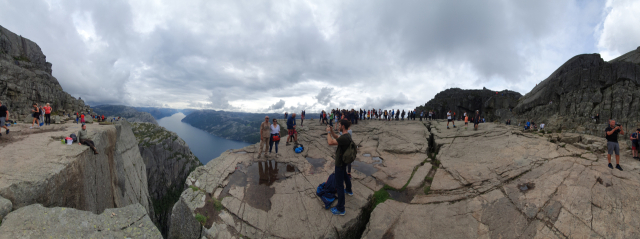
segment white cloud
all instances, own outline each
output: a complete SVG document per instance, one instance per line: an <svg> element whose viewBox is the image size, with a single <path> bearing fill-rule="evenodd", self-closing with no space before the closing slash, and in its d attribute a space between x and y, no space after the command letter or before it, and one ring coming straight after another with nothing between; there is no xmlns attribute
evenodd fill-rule
<svg viewBox="0 0 640 239"><path fill-rule="evenodd" d="M603 59L610 60L621 55L637 48L640 44L640 28L638 27L640 23L640 1L630 0L607 0L606 7L604 12L605 18L603 22L599 25L597 34L599 37L597 45Z"/></svg>

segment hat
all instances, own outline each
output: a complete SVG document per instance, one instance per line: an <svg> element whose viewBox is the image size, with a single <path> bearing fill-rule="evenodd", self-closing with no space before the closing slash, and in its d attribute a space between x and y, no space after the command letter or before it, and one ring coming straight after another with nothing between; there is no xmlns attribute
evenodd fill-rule
<svg viewBox="0 0 640 239"><path fill-rule="evenodd" d="M85 126L85 122L84 124L83 122L81 126Z"/></svg>

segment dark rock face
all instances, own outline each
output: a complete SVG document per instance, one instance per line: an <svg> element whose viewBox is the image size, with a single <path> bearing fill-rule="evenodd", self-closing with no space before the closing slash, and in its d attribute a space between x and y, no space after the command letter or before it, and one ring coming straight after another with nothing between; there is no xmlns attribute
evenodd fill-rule
<svg viewBox="0 0 640 239"><path fill-rule="evenodd" d="M560 129L601 136L609 118L613 119L622 124L626 129L635 128L640 120L640 88L640 65L632 61L640 56L640 50L635 50L611 62L606 62L597 54L589 54L577 55L569 60L522 98L513 110L521 121L530 119L537 123L544 123L553 130ZM598 123L593 117L599 114Z"/></svg>
<svg viewBox="0 0 640 239"><path fill-rule="evenodd" d="M435 97L423 106L418 107L418 111L424 110L425 114L430 110L434 110L436 119L445 119L448 111L456 112L456 118L462 117L465 111L471 116L475 115L475 111L479 110L480 114L484 117L486 121L503 120L512 118L510 110L516 106L518 100L522 95L517 92L507 90L498 92L484 88L481 90L465 90L457 88L451 88L438 93Z"/></svg>
<svg viewBox="0 0 640 239"><path fill-rule="evenodd" d="M138 141L138 146L146 167L149 194L153 203L154 213L151 218L158 226L163 235L167 235L169 227L169 220L171 216L171 210L179 198L185 187L185 182L189 174L198 166L202 165L198 158L193 154L188 146L176 133L169 131L163 127L150 123L132 123L134 134Z"/></svg>
<svg viewBox="0 0 640 239"><path fill-rule="evenodd" d="M30 120L30 108L33 102L42 105L49 102L54 112L64 113L87 112L91 110L82 100L76 99L62 90L62 88L56 78L52 76L51 63L46 62L46 57L37 44L0 26L0 101L9 108L12 120Z"/></svg>

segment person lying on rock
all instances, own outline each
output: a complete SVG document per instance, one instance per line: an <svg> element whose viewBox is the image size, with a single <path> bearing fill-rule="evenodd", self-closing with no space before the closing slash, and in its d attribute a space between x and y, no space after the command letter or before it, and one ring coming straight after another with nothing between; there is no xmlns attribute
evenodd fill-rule
<svg viewBox="0 0 640 239"><path fill-rule="evenodd" d="M88 132L86 129L86 125L84 124L82 124L82 129L78 132L77 136L79 141L80 146L81 145L83 144L89 146L94 152L94 154L98 154L98 152L95 146L93 141L88 137Z"/></svg>

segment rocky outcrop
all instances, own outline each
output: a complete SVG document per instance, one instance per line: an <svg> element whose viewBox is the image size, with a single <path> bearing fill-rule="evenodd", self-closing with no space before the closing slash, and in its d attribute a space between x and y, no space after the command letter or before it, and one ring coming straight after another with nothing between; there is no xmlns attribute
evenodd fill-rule
<svg viewBox="0 0 640 239"><path fill-rule="evenodd" d="M60 140L79 130L81 126L67 124L53 125L36 129L29 129L28 125L20 125L12 126L11 135L2 135L4 141L0 141L0 195L12 202L14 210L36 203L48 207L68 207L98 213L108 208L122 207L133 204L139 203L153 216L153 212L147 187L146 168L137 146L137 141L128 122L121 121L111 125L88 124L87 129L100 154L96 155L85 145L63 145Z"/></svg>
<svg viewBox="0 0 640 239"><path fill-rule="evenodd" d="M463 116L464 111L471 115L475 115L475 111L479 110L480 114L488 121L512 119L511 109L515 107L521 94L517 92L505 90L500 92L489 90L485 88L481 90L465 90L457 88L451 88L436 94L434 98L422 106L417 107L417 111L425 111L434 110L436 119L445 119L448 111L456 112L456 118Z"/></svg>
<svg viewBox="0 0 640 239"><path fill-rule="evenodd" d="M141 112L132 107L120 105L102 105L93 107L93 110L99 115L104 115L108 119L116 117L120 117L125 119L130 122L142 123L146 122L147 123L151 123L157 125L157 122L153 116L149 113L145 112Z"/></svg>
<svg viewBox="0 0 640 239"><path fill-rule="evenodd" d="M3 218L10 212L11 212L13 208L12 205L11 201L8 200L2 197L0 197L0 222L2 222Z"/></svg>
<svg viewBox="0 0 640 239"><path fill-rule="evenodd" d="M9 214L3 222L0 228L0 238L91 238L162 238L161 234L151 221L145 208L139 204L133 204L122 208L106 209L103 213L98 215L91 212L83 211L71 208L56 207L52 208L46 208L39 204L35 204L29 206L23 207Z"/></svg>
<svg viewBox="0 0 640 239"><path fill-rule="evenodd" d="M168 233L169 220L171 216L171 210L179 198L181 193L185 187L185 181L190 172L202 164L199 160L191 151L186 143L177 134L167 130L163 127L149 123L132 123L133 128L133 132L138 141L138 147L145 164L148 184L149 194L153 203L154 211L155 215L152 219L159 227L164 236Z"/></svg>
<svg viewBox="0 0 640 239"><path fill-rule="evenodd" d="M336 148L327 144L325 126L313 123L298 128L299 142L305 146L305 151L299 154L294 153L291 146L286 146L283 137L277 157L274 152L265 158L256 158L258 144L227 152L192 172L186 181L189 187L182 194L180 200L173 209L169 238L229 238L240 234L252 238L359 238L368 220L374 192L382 189L385 184L400 189L408 185L419 187L426 181L424 176L412 177L414 169L419 174L432 167L427 163L428 129L419 121L362 121L352 127L354 141L359 145L359 154L352 170L352 180L354 196L346 196L346 216L333 216L330 211L324 209L324 205L315 194L317 186L326 180L334 170L333 156ZM408 189L405 192L418 190Z"/></svg>
<svg viewBox="0 0 640 239"><path fill-rule="evenodd" d="M9 108L11 115L14 120L30 120L30 108L34 102L42 105L49 102L55 113L63 114L78 112L90 112L91 110L82 100L76 99L67 93L63 91L57 79L52 76L51 63L46 62L46 57L37 44L0 26L0 101Z"/></svg>
<svg viewBox="0 0 640 239"><path fill-rule="evenodd" d="M609 118L615 119L627 129L636 128L640 122L640 104L637 99L640 99L640 66L636 61L640 56L640 50L635 50L609 62L604 61L599 54L588 54L578 55L570 59L528 93L520 99L517 106L513 110L521 121L530 119L537 123L544 123L552 130L564 130L601 136ZM592 118L599 114L599 122Z"/></svg>
<svg viewBox="0 0 640 239"><path fill-rule="evenodd" d="M437 168L426 195L415 195L408 201L388 200L374 208L362 238L419 238L427 235L434 238L636 238L640 233L637 226L640 219L640 207L636 202L640 195L636 189L640 182L640 162L631 158L629 150L623 150L621 160L624 171L608 168L603 148L606 140L600 137L580 134L544 134L540 131L523 131L519 128L492 123L482 123L477 131L463 128L446 129L446 121L431 121L428 126L439 148L437 156L431 161ZM595 147L576 147L582 144L592 145Z"/></svg>

